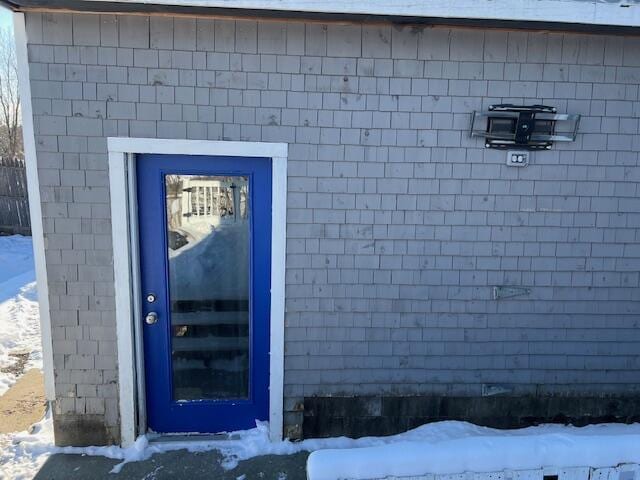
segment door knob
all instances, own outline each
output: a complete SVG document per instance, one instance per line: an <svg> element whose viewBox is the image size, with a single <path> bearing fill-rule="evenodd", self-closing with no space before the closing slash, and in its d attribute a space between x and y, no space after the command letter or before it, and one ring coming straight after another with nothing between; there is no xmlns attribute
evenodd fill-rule
<svg viewBox="0 0 640 480"><path fill-rule="evenodd" d="M145 323L149 325L151 325L155 324L158 320L158 316L156 312L149 312L145 317Z"/></svg>

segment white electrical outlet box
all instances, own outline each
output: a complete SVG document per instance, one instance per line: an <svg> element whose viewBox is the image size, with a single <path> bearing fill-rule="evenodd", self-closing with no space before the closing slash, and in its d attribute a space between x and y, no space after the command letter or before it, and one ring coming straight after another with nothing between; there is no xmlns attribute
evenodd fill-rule
<svg viewBox="0 0 640 480"><path fill-rule="evenodd" d="M509 166L520 167L524 167L529 164L529 160L530 152L526 151L507 151L507 159L506 164Z"/></svg>

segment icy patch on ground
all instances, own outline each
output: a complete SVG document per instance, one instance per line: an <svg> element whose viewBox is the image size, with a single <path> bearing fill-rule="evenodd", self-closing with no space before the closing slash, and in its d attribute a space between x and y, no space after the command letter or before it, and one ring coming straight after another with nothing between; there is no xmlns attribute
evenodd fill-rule
<svg viewBox="0 0 640 480"><path fill-rule="evenodd" d="M0 395L4 394L17 379L23 370L31 368L42 369L42 358L39 319L31 237L13 236L0 237ZM17 366L18 359L14 354L24 354L29 355L26 364L21 367Z"/></svg>

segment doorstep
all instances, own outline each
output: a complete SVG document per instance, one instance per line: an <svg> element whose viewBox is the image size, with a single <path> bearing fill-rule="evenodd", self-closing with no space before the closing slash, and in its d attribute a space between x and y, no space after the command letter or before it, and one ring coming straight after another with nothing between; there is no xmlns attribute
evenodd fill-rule
<svg viewBox="0 0 640 480"><path fill-rule="evenodd" d="M238 440L242 437L236 434L219 433L217 434L200 434L196 433L192 434L168 434L148 433L146 436L149 443L158 445L189 442L196 444L200 442L207 443L205 442L232 440Z"/></svg>

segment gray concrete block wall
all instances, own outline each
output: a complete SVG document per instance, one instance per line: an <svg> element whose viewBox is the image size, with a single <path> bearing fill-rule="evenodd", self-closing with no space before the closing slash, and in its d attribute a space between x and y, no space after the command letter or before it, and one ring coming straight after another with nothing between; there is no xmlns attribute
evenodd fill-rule
<svg viewBox="0 0 640 480"><path fill-rule="evenodd" d="M107 425L107 441L118 436L117 382L106 136L123 136L281 142L289 143L288 232L287 236L285 396L290 409L301 397L317 395L421 394L480 395L483 383L507 385L516 393L637 393L640 387L640 264L639 127L640 39L632 37L491 30L158 17L29 13L27 18L31 80L46 243L59 416L93 416ZM576 143L556 144L551 151L533 153L531 165L523 169L506 167L504 152L484 149L482 140L468 138L470 111L505 102L520 104L544 103L584 117ZM495 301L491 298L495 284L530 287L531 295Z"/></svg>

